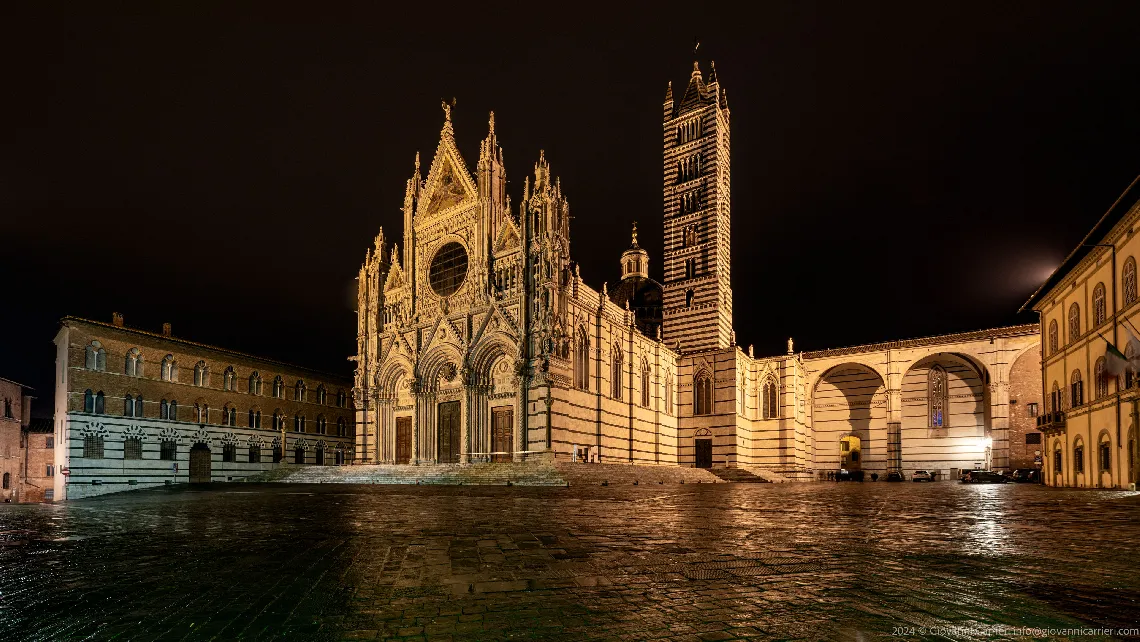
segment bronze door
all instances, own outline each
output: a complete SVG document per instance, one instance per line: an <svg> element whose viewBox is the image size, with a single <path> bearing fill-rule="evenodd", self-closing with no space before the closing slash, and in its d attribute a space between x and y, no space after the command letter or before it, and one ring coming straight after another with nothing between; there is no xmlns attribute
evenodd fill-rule
<svg viewBox="0 0 1140 642"><path fill-rule="evenodd" d="M209 483L211 480L211 452L206 444L198 443L191 448L189 455L189 483Z"/></svg>
<svg viewBox="0 0 1140 642"><path fill-rule="evenodd" d="M412 429L411 425L412 421L412 417L398 417L396 420L396 464L409 464L411 459L411 443Z"/></svg>
<svg viewBox="0 0 1140 642"><path fill-rule="evenodd" d="M697 468L712 468L712 439L695 439L696 453L696 461L695 463Z"/></svg>
<svg viewBox="0 0 1140 642"><path fill-rule="evenodd" d="M458 463L459 459L461 422L459 401L439 403L438 408L437 433L438 441L438 463Z"/></svg>
<svg viewBox="0 0 1140 642"><path fill-rule="evenodd" d="M513 445L513 408L507 407L492 408L491 452L493 453L490 460L494 463L504 463L512 461Z"/></svg>

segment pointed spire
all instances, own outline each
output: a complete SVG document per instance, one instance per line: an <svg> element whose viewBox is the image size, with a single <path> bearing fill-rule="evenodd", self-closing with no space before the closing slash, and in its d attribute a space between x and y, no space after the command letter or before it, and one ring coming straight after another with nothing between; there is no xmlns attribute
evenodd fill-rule
<svg viewBox="0 0 1140 642"><path fill-rule="evenodd" d="M710 75L708 81L709 84L717 83L717 79L715 67L715 61L710 61Z"/></svg>
<svg viewBox="0 0 1140 642"><path fill-rule="evenodd" d="M495 117L492 109L489 116L489 134L493 136L495 133Z"/></svg>
<svg viewBox="0 0 1140 642"><path fill-rule="evenodd" d="M420 174L421 163L420 158L420 153L421 152L417 151L415 157L414 165L415 167L415 175L418 177Z"/></svg>
<svg viewBox="0 0 1140 642"><path fill-rule="evenodd" d="M667 85L667 90L665 98L665 102L672 104L673 100L672 84L670 80Z"/></svg>

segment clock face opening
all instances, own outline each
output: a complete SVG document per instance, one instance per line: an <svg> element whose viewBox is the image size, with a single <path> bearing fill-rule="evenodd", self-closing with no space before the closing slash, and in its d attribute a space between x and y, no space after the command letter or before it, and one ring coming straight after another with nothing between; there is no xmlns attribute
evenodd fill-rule
<svg viewBox="0 0 1140 642"><path fill-rule="evenodd" d="M429 270L429 284L433 291L441 297L446 297L456 292L464 282L468 269L468 256L464 247L459 242L448 242L437 251L431 262Z"/></svg>

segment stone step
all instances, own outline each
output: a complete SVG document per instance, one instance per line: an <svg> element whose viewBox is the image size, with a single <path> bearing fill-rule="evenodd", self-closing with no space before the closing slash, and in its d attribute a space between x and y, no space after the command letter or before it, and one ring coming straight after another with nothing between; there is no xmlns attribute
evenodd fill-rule
<svg viewBox="0 0 1140 642"><path fill-rule="evenodd" d="M770 483L768 479L742 468L730 468L726 467L709 469L712 474L727 482L740 483Z"/></svg>

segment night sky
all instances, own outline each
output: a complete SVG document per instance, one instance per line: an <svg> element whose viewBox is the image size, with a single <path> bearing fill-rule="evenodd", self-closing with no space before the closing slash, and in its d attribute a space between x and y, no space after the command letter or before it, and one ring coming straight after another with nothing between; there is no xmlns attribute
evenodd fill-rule
<svg viewBox="0 0 1140 642"><path fill-rule="evenodd" d="M1 46L6 115L0 164L1 376L37 387L37 414L50 413L54 333L65 314L109 321L113 310L123 312L128 326L157 330L169 320L175 335L348 375L355 346L355 275L381 224L389 238L401 236L403 190L418 149L429 164L442 125L441 99L458 99L453 115L459 148L472 168L493 109L515 204L542 148L571 203L572 255L590 286L616 281L630 223L638 220L641 245L650 251L652 276L661 279L661 105L668 80L683 89L692 66L694 37L703 71L713 59L732 111L733 281L737 342L762 354L782 353L789 335L806 350L1034 321L1016 311L1140 171L1140 50L1135 46L1140 2L992 3L764 3L733 15L728 3L664 4L564 13L571 3L533 4L470 3L460 12L429 2L391 12L376 2L334 16L282 9L276 2L239 16L208 9L165 14L9 16Z"/></svg>

